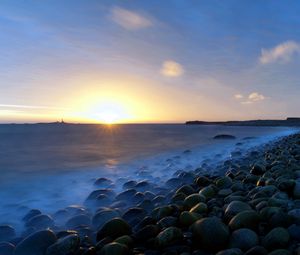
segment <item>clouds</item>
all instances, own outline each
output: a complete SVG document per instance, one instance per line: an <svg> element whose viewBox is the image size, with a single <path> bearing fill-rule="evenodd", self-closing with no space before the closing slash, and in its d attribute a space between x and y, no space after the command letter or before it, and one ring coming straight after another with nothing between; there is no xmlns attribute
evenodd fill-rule
<svg viewBox="0 0 300 255"><path fill-rule="evenodd" d="M161 70L161 74L168 77L178 77L184 74L184 69L182 65L177 62L176 62L172 60L168 60L163 63Z"/></svg>
<svg viewBox="0 0 300 255"><path fill-rule="evenodd" d="M130 11L126 9L118 7L114 7L111 11L111 17L114 22L124 28L128 30L136 30L149 27L153 25L153 22L148 18L136 12Z"/></svg>
<svg viewBox="0 0 300 255"><path fill-rule="evenodd" d="M292 41L287 41L285 42L280 44L273 48L269 49L262 49L261 55L259 59L261 64L268 64L276 62L289 62L294 55L300 53L300 44L296 42Z"/></svg>
<svg viewBox="0 0 300 255"><path fill-rule="evenodd" d="M239 101L240 101L241 104L250 104L261 101L265 100L267 98L264 95L257 92L253 92L251 93L247 96L241 95L243 94L238 94L234 95L234 98Z"/></svg>

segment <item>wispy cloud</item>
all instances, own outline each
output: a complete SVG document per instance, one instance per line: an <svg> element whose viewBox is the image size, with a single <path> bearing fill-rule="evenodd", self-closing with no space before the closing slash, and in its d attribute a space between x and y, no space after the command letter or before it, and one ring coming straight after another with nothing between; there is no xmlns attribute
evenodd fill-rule
<svg viewBox="0 0 300 255"><path fill-rule="evenodd" d="M292 41L287 41L285 42L280 44L273 48L269 49L262 49L260 59L260 63L265 64L267 64L277 62L286 62L290 61L293 56L300 53L300 44L296 42Z"/></svg>
<svg viewBox="0 0 300 255"><path fill-rule="evenodd" d="M29 105L24 105L8 104L0 104L0 107L3 108L10 108L27 109L40 109L57 110L64 110L65 108L56 107L48 106Z"/></svg>
<svg viewBox="0 0 300 255"><path fill-rule="evenodd" d="M161 74L168 77L177 77L183 75L184 71L184 69L182 65L177 62L172 60L169 60L164 62L161 68Z"/></svg>
<svg viewBox="0 0 300 255"><path fill-rule="evenodd" d="M237 94L233 96L237 99L242 99L244 96L241 94Z"/></svg>
<svg viewBox="0 0 300 255"><path fill-rule="evenodd" d="M239 100L241 104L252 104L252 103L265 100L267 98L264 95L257 92L253 92L251 93L247 96L241 95L243 94L238 94L234 95L235 99ZM244 100L245 99L247 100Z"/></svg>
<svg viewBox="0 0 300 255"><path fill-rule="evenodd" d="M126 29L131 30L136 30L149 27L153 25L153 22L148 18L136 12L131 11L123 8L118 7L114 7L111 12L111 17L114 22Z"/></svg>

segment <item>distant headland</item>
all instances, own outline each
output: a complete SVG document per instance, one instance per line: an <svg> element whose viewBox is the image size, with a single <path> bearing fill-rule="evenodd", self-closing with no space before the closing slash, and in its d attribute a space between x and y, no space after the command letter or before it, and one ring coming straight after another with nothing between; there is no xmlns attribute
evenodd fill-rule
<svg viewBox="0 0 300 255"><path fill-rule="evenodd" d="M207 121L202 121L196 120L192 121L188 121L184 124L189 125L219 125L238 126L300 126L300 117L289 117L283 120L255 120L235 121L217 121L213 122Z"/></svg>

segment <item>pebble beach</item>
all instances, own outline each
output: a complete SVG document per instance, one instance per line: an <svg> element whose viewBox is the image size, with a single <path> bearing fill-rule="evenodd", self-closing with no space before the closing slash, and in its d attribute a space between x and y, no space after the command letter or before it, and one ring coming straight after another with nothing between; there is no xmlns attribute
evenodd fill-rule
<svg viewBox="0 0 300 255"><path fill-rule="evenodd" d="M0 255L7 255L118 255L137 254L154 255L158 254L205 255L215 254L220 255L260 254L283 255L300 254L300 134L296 133L255 148L242 157L237 154L215 167L218 173L205 171L205 164L190 171L177 171L172 178L165 180L164 185L145 180L140 181L130 180L122 183L122 190L117 192L113 187L117 184L108 178L102 177L97 179L94 184L95 189L88 196L83 205L70 206L49 215L38 209L24 210L22 220L24 228L20 234L10 225L0 225Z"/></svg>

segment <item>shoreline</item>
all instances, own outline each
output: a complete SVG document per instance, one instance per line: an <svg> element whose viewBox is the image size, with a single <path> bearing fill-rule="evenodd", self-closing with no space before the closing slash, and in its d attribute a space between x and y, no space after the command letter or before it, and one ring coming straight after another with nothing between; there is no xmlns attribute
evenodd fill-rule
<svg viewBox="0 0 300 255"><path fill-rule="evenodd" d="M69 251L75 254L113 254L112 251L119 251L114 254L161 254L165 251L190 254L215 254L222 250L235 249L221 254L259 254L247 252L254 246L261 245L256 251L265 249L264 254L270 253L273 248L268 244L270 231L277 231L289 240L277 248L287 248L292 251L296 250L297 240L292 236L291 231L300 233L300 220L299 216L300 206L298 193L293 197L294 188L299 193L300 177L300 167L290 170L288 176L283 167L295 167L300 161L300 133L284 137L268 143L259 148L253 148L248 152L248 156L240 158L236 155L233 159L224 161L222 168L231 171L213 176L203 173L203 169L199 168L192 171L183 171L176 173L179 177L173 177L166 181L165 187L160 187L153 183L145 181L127 181L123 186L125 191L116 194L111 188L113 184L108 178L99 178L96 183L98 189L90 194L84 206L71 206L51 216L45 215L36 210L32 210L23 218L27 229L23 235L25 240L16 240L14 230L8 226L5 230L14 241L9 246L12 250L16 249L15 254L26 255L22 250L33 249L29 244L33 240L47 239L49 245L43 248L45 252L36 254L60 254L52 251L69 245ZM208 235L220 235L220 240L207 240ZM245 236L249 237L254 244L250 246L245 243ZM284 155L279 149L282 145L293 148L296 152L289 148L284 150ZM283 175L273 176L272 168L280 168L273 171L278 171ZM89 244L84 246L85 235L88 235ZM3 238L3 227L0 226L0 239ZM286 250L276 254L292 254ZM78 232L65 232L67 228ZM81 246L86 253L79 252ZM265 153L269 153L268 157L264 160ZM290 226L294 226L292 230L287 230ZM241 207L248 210L239 211ZM44 230L48 227L54 231ZM143 235L145 240L140 240ZM198 248L197 243L202 244Z"/></svg>

